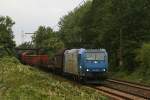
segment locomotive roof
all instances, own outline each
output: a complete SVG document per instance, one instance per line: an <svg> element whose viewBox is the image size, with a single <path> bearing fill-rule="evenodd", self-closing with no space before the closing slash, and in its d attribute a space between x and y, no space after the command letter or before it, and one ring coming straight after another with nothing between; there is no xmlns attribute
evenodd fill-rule
<svg viewBox="0 0 150 100"><path fill-rule="evenodd" d="M106 52L106 50L104 49L86 49L87 52Z"/></svg>
<svg viewBox="0 0 150 100"><path fill-rule="evenodd" d="M85 53L86 52L106 52L106 50L104 49L86 49L82 48L80 49L76 49L66 50L65 53L76 53L74 52L81 54Z"/></svg>

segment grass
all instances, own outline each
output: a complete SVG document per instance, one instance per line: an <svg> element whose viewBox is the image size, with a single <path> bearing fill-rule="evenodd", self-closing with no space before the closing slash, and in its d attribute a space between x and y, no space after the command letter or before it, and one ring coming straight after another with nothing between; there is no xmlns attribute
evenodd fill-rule
<svg viewBox="0 0 150 100"><path fill-rule="evenodd" d="M143 84L150 85L150 68L144 69L141 67L139 67L136 71L132 72L132 73L127 71L121 70L117 72L113 72L112 75L113 78L116 78L129 81Z"/></svg>
<svg viewBox="0 0 150 100"><path fill-rule="evenodd" d="M88 88L88 87L80 85L76 85L60 77L53 75L49 73L43 72L35 68L28 66L27 66L20 64L18 60L16 60L16 58L5 57L0 59L0 100L106 100L107 98L99 94L96 90Z"/></svg>

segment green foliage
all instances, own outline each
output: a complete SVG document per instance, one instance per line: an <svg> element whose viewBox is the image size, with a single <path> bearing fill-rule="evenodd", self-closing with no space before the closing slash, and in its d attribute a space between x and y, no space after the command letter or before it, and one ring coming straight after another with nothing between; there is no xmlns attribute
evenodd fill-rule
<svg viewBox="0 0 150 100"><path fill-rule="evenodd" d="M107 50L109 57L109 70L114 73L114 75L124 78L133 80L137 80L139 82L146 82L146 80L150 82L149 77L150 69L149 56L150 56L148 52L150 51L148 48L149 48L148 44L143 43L146 43L150 41L150 1L148 0L93 0L92 4L89 2L82 6L69 13L68 15L64 16L62 20L60 22L60 33L62 38L61 38L64 42L66 47L76 48L104 48ZM139 53L136 53L137 49L139 49ZM143 45L141 44L145 44L144 45L141 49L139 48Z"/></svg>
<svg viewBox="0 0 150 100"><path fill-rule="evenodd" d="M0 57L2 57L6 55L7 55L9 54L5 51L4 47L1 46L0 49Z"/></svg>
<svg viewBox="0 0 150 100"><path fill-rule="evenodd" d="M136 52L136 49L141 47L141 45L145 42L150 41L150 16L150 1L148 0L93 0L93 2L87 2L82 6L78 8L75 9L67 15L63 17L59 23L60 27L60 31L59 31L61 39L62 39L65 44L66 47L75 48L104 48L108 51L109 57L109 64L111 69L114 70L118 70L122 69L127 70L131 72L135 70L137 66L139 66L135 59L136 55L135 50ZM119 66L121 67L116 67Z"/></svg>
<svg viewBox="0 0 150 100"><path fill-rule="evenodd" d="M137 64L135 60L136 55L135 51L138 47L139 49L143 43L149 41L150 39L150 16L150 1L146 0L93 0L92 4L92 6L90 1L86 3L82 6L69 13L69 14L63 17L60 22L60 34L61 38L64 42L66 47L77 48L81 47L81 48L85 47L86 48L104 48L108 51L109 57L109 62L111 66L112 70L125 69L130 71L134 71L138 65ZM116 67L119 66L121 67Z"/></svg>
<svg viewBox="0 0 150 100"><path fill-rule="evenodd" d="M13 40L14 37L12 33L14 33L12 31L12 27L14 24L14 23L10 17L6 16L7 17L1 16L0 17L0 48L2 52L0 52L1 55L12 55L14 47L15 47L15 42Z"/></svg>
<svg viewBox="0 0 150 100"><path fill-rule="evenodd" d="M32 37L34 45L36 46L34 47L40 48L44 48L46 43L47 43L47 40L54 35L53 30L49 27L46 28L45 26L39 26L38 30L35 32L33 37Z"/></svg>
<svg viewBox="0 0 150 100"><path fill-rule="evenodd" d="M147 0L108 0L93 0L93 5L90 12L89 13L94 16L92 16L87 18L88 20L92 20L90 22L90 26L87 26L87 23L83 24L84 28L83 33L95 34L93 37L92 41L95 41L95 47L102 47L106 48L109 54L110 64L111 65L115 67L120 65L120 61L122 61L124 66L129 70L132 71L136 65L135 60L134 62L135 54L135 50L140 47L143 42L148 41L150 40L150 28L149 30L150 23L148 23L150 20L149 16L150 14L149 5L149 1ZM90 35L89 41L92 37L92 35L85 34L89 37ZM85 29L87 31L85 32L84 31ZM84 21L87 22L87 20Z"/></svg>
<svg viewBox="0 0 150 100"><path fill-rule="evenodd" d="M15 58L11 58L9 57L7 58L1 58L0 61L0 100L56 100L78 100L106 100L107 98L103 96L100 95L96 90L83 86L74 84L65 79L62 78L58 76L53 75L48 73L42 72L35 68L29 66L25 66L21 64Z"/></svg>
<svg viewBox="0 0 150 100"><path fill-rule="evenodd" d="M50 27L40 26L36 32L35 32L33 37L32 38L33 46L37 48L42 48L46 50L43 50L43 53L47 53L51 56L54 52L58 52L56 51L64 48L64 44L63 43L59 38L58 33L54 32Z"/></svg>
<svg viewBox="0 0 150 100"><path fill-rule="evenodd" d="M144 43L141 48L137 49L136 52L136 56L135 60L139 63L139 66L137 66L134 72L130 73L130 72L126 70L126 71L123 69L116 73L113 73L113 77L122 79L134 82L138 82L144 84L142 83L149 84L150 86L150 43Z"/></svg>
<svg viewBox="0 0 150 100"><path fill-rule="evenodd" d="M21 48L33 48L33 46L31 42L24 42L24 43L16 47Z"/></svg>
<svg viewBox="0 0 150 100"><path fill-rule="evenodd" d="M83 5L79 7L74 9L74 11L72 11L69 13L67 14L69 15L64 16L59 23L60 29L59 31L61 39L62 39L65 44L65 47L70 48L81 47L85 46L84 45L83 41L84 43L83 37L81 33L82 29L81 24L83 18L86 13L87 13L91 6L91 2L89 1L87 2Z"/></svg>
<svg viewBox="0 0 150 100"><path fill-rule="evenodd" d="M150 69L150 43L146 43L142 45L144 46L140 47L142 48L138 50L136 59L140 64L142 70L140 71L143 71L143 74L148 74L149 77L150 75L150 71L147 69Z"/></svg>

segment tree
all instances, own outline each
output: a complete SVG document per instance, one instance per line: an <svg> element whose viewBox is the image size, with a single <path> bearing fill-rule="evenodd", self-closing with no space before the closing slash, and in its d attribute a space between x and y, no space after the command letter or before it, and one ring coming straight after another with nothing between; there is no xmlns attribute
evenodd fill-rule
<svg viewBox="0 0 150 100"><path fill-rule="evenodd" d="M150 43L144 43L141 48L138 49L136 53L137 53L136 59L138 63L139 62L141 68L140 72L141 71L144 76L147 76L145 75L149 76L150 74Z"/></svg>
<svg viewBox="0 0 150 100"><path fill-rule="evenodd" d="M53 31L50 27L45 28L47 27L44 26L39 26L38 30L36 32L35 31L33 36L32 39L33 42L35 47L38 48L44 48L45 47L44 42L50 38L50 36L51 38L53 34L54 36Z"/></svg>
<svg viewBox="0 0 150 100"><path fill-rule="evenodd" d="M64 42L66 47L69 48L73 48L77 47L75 48L83 47L86 42L86 41L83 40L84 37L82 35L81 30L82 32L81 22L83 18L86 13L90 9L91 5L91 2L89 1L87 2L83 5L77 8L76 8L67 15L62 18L61 19L59 23L60 31L59 29L60 36L63 41Z"/></svg>
<svg viewBox="0 0 150 100"><path fill-rule="evenodd" d="M83 32L81 32L84 36L86 41L94 41L94 47L105 48L106 48L109 54L110 61L110 65L114 66L114 68L118 68L115 66L124 66L126 70L127 69L131 71L135 68L136 64L135 60L134 59L136 55L134 51L142 45L142 43L150 40L150 29L147 27L150 27L150 23L148 23L150 20L149 16L150 14L150 5L149 7L150 2L147 0L108 0L110 1L102 0L93 0L93 3L91 9L85 16L82 22Z"/></svg>
<svg viewBox="0 0 150 100"><path fill-rule="evenodd" d="M7 54L11 55L13 52L15 46L15 42L13 41L14 35L13 36L12 26L15 24L10 17L6 16L7 17L3 16L0 16L0 48L3 48L6 52L7 50Z"/></svg>
<svg viewBox="0 0 150 100"><path fill-rule="evenodd" d="M20 45L16 47L20 48L33 48L33 46L31 42L25 42Z"/></svg>
<svg viewBox="0 0 150 100"><path fill-rule="evenodd" d="M64 48L64 44L63 43L59 38L58 33L53 31L50 27L40 26L37 31L36 30L32 38L33 46L36 48L41 48L44 50L40 53L49 53L47 54L51 55L59 50Z"/></svg>
<svg viewBox="0 0 150 100"><path fill-rule="evenodd" d="M67 47L73 47L100 48L105 48L107 51L109 55L109 62L113 69L116 68L118 69L123 68L127 70L132 71L136 68L137 64L135 60L136 55L135 51L138 47L139 49L143 43L146 42L150 41L150 16L150 1L148 0L93 0L92 5L87 3L86 4L71 12L63 18L60 22L60 32L62 39ZM119 66L121 67L116 67Z"/></svg>

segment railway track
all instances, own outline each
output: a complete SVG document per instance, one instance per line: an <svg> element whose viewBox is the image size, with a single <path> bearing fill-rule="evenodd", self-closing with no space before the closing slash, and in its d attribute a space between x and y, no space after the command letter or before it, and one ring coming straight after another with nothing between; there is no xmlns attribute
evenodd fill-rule
<svg viewBox="0 0 150 100"><path fill-rule="evenodd" d="M109 79L101 86L92 86L92 88L96 89L102 93L103 94L115 99L120 100L150 100L150 86L147 86L143 85L130 82L118 80L113 79Z"/></svg>
<svg viewBox="0 0 150 100"><path fill-rule="evenodd" d="M109 97L110 97L110 100L114 99L115 100L150 100L150 86L147 86L135 83L123 81L121 80L110 79L106 80L103 84L99 86L100 85L85 85L85 86L98 90L99 93L100 91L100 93ZM77 84L79 83L73 80L71 80L67 78L67 80L75 84Z"/></svg>

